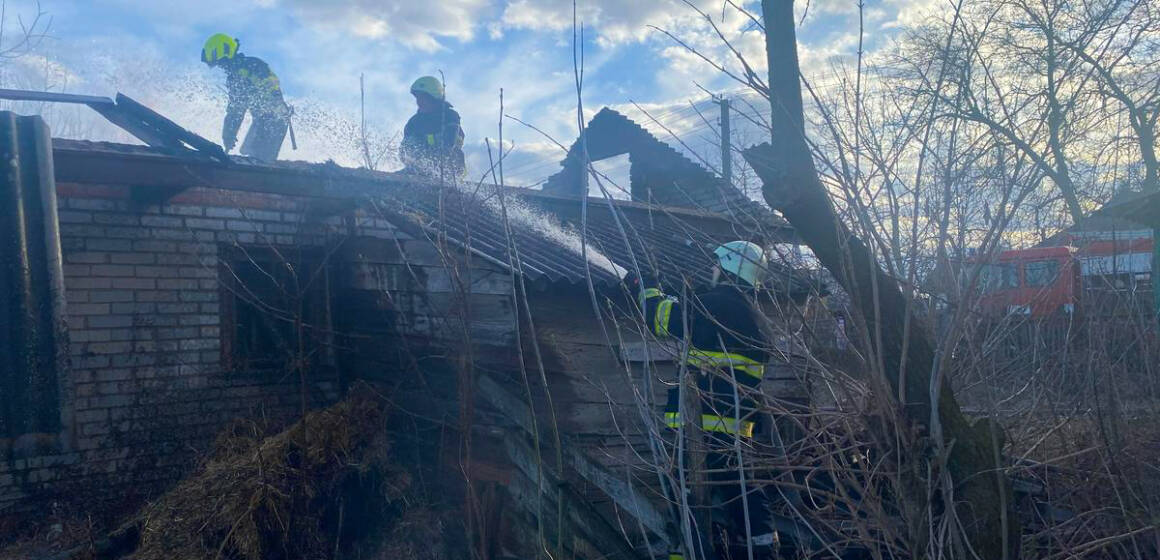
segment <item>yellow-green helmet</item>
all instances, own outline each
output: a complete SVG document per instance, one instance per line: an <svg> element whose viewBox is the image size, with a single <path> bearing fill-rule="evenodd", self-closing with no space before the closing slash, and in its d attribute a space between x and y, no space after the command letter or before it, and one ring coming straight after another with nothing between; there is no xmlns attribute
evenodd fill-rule
<svg viewBox="0 0 1160 560"><path fill-rule="evenodd" d="M224 34L218 33L208 38L203 47L201 57L203 62L210 66L214 66L221 60L234 58L238 50L238 42L236 39Z"/></svg>
<svg viewBox="0 0 1160 560"><path fill-rule="evenodd" d="M437 100L444 100L444 90L440 81L436 78L432 76L424 76L417 79L412 85L410 89L412 94L420 93L424 93Z"/></svg>

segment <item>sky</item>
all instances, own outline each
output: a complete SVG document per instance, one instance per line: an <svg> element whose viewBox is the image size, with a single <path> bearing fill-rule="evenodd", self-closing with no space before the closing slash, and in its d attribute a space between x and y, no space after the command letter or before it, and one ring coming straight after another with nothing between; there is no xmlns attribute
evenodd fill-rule
<svg viewBox="0 0 1160 560"><path fill-rule="evenodd" d="M360 115L365 115L371 145L386 152L375 166L388 170L398 166L389 147L415 109L408 85L422 74L444 77L448 99L463 116L470 178L477 180L489 169L487 143L498 156L501 87L505 113L540 128L541 133L510 119L503 119L506 182L533 186L557 170L563 150L577 135L577 96L574 69L572 2L560 0L450 0L419 2L411 0L199 0L194 2L143 0L40 0L45 37L19 59L0 59L0 86L109 96L121 91L213 141L219 141L225 103L224 74L200 64L200 48L207 36L219 32L238 37L243 53L265 59L275 71L296 114L297 152L285 145L280 158L360 165ZM699 9L709 16L762 76L765 70L763 37L752 21L720 0L578 0L576 17L583 25L583 107L588 118L603 106L617 108L671 142L661 124L682 137L692 152L712 153L716 142L716 108L705 91L754 100L742 87L656 29L664 29L732 69L737 67ZM855 0L798 1L800 54L804 71L824 86L831 65L858 52L859 7ZM939 0L865 0L863 37L866 50L888 49L897 33L940 4ZM59 136L129 142L128 136L79 108L20 106L18 110L43 112ZM7 0L0 53L10 46L21 21L27 26L38 11L34 0ZM756 14L761 10L757 2L736 2ZM360 75L366 95L360 103Z"/></svg>

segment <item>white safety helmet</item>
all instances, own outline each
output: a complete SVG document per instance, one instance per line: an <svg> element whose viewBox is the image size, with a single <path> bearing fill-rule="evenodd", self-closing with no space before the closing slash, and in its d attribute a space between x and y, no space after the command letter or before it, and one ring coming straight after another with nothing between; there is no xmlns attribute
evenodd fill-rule
<svg viewBox="0 0 1160 560"><path fill-rule="evenodd" d="M761 277L764 273L767 262L765 254L761 247L751 242L738 240L726 243L716 248L714 252L718 259L721 269L732 274L752 286L757 286Z"/></svg>

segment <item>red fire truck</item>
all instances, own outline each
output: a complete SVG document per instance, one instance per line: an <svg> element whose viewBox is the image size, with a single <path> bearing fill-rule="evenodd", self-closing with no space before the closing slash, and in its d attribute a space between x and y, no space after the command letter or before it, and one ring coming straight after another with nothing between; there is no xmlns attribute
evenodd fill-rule
<svg viewBox="0 0 1160 560"><path fill-rule="evenodd" d="M1070 315L1079 312L1089 315L1121 314L1134 310L1150 310L1152 297L1151 280L1153 241L1149 236L1130 239L1091 239L1079 247L1068 245L1003 251L992 261L984 265L979 282L983 292L980 301L983 311L992 316L1022 315L1038 318Z"/></svg>

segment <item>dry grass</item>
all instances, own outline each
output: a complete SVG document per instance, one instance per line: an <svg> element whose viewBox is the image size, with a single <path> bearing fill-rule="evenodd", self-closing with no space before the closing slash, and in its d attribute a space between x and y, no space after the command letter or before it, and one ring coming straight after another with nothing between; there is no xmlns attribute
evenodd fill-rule
<svg viewBox="0 0 1160 560"><path fill-rule="evenodd" d="M384 404L368 388L354 389L348 398L329 408L313 412L286 430L263 439L257 425L239 422L220 437L211 456L199 470L141 512L137 520L142 528L140 546L132 557L138 560L313 558L329 558L391 531L391 527L406 524L411 517L432 515L421 508L407 509L405 497L412 480L407 472L393 465L389 458Z"/></svg>

